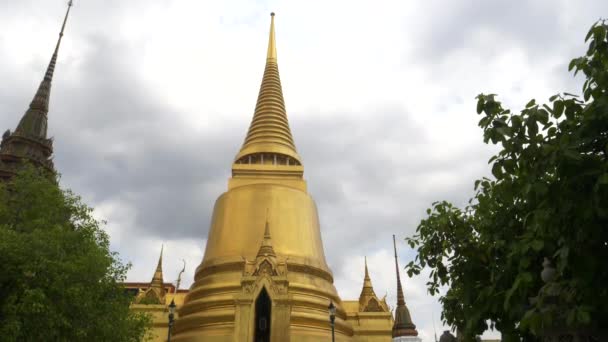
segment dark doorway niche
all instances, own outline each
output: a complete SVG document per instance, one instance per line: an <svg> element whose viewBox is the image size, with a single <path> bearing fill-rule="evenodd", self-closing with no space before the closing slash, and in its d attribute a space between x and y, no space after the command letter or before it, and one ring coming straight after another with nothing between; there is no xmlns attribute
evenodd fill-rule
<svg viewBox="0 0 608 342"><path fill-rule="evenodd" d="M255 329L254 342L270 342L271 328L270 324L271 322L271 301L269 296L265 288L263 288L257 298L255 304Z"/></svg>

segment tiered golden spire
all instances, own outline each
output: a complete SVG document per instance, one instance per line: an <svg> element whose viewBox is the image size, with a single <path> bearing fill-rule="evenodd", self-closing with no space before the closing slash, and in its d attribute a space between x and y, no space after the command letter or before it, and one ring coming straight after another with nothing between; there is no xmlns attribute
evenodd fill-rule
<svg viewBox="0 0 608 342"><path fill-rule="evenodd" d="M376 295L374 290L372 284L368 269L367 260L365 256L365 273L363 285L361 293L359 299L359 312L388 312L388 308L384 300L381 301Z"/></svg>
<svg viewBox="0 0 608 342"><path fill-rule="evenodd" d="M161 245L161 250L157 266L151 282L151 287L154 287L162 289L164 294L164 291L163 279L162 262L164 245Z"/></svg>
<svg viewBox="0 0 608 342"><path fill-rule="evenodd" d="M403 291L400 278L400 274L399 270L397 253L395 235L393 235L394 250L395 258L396 271L397 281L397 306L395 310L395 314L394 323L392 331L392 337L409 336L417 336L418 334L416 327L413 323L408 309L405 303Z"/></svg>
<svg viewBox="0 0 608 342"><path fill-rule="evenodd" d="M370 276L369 275L367 261L366 256L365 258L365 273L363 285L361 293L359 299L360 304L364 306L367 302L370 297L375 297L376 295L373 289Z"/></svg>
<svg viewBox="0 0 608 342"><path fill-rule="evenodd" d="M301 165L301 161L296 149L290 129L287 117L278 68L274 21L274 13L271 13L271 22L267 56L266 65L253 119L242 147L234 162L240 164L264 164L264 156L267 163L272 160L275 164L288 165Z"/></svg>
<svg viewBox="0 0 608 342"><path fill-rule="evenodd" d="M257 255L257 257L267 257L269 256L276 257L276 254L272 246L270 232L268 219L267 219L265 224L265 228L263 240Z"/></svg>
<svg viewBox="0 0 608 342"><path fill-rule="evenodd" d="M140 294L136 300L136 303L140 303L144 302L148 304L165 304L165 292L163 276L162 266L163 250L165 246L161 245L161 250L157 266L149 286L142 294Z"/></svg>
<svg viewBox="0 0 608 342"><path fill-rule="evenodd" d="M359 300L359 305L360 311L365 311L369 301L371 299L376 297L371 281L368 270L367 260L365 256L364 262L365 266L365 273L363 285L360 295Z"/></svg>

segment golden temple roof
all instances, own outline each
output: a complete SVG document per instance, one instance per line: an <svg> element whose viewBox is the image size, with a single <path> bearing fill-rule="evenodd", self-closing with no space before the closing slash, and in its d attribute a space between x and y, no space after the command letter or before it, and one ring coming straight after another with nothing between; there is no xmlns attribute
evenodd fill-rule
<svg viewBox="0 0 608 342"><path fill-rule="evenodd" d="M301 165L301 159L297 152L290 129L285 106L279 74L277 59L277 53L275 37L274 13L271 13L271 22L266 65L252 121L243 145L235 160L236 164L246 162L248 156L267 154L290 157L292 165Z"/></svg>

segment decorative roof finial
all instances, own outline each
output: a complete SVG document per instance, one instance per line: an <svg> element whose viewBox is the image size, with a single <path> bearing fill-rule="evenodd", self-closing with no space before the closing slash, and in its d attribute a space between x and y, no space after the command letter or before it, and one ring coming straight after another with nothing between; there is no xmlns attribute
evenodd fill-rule
<svg viewBox="0 0 608 342"><path fill-rule="evenodd" d="M264 236L259 250L258 251L257 257L265 257L269 256L276 257L276 255L272 246L270 231L268 217L268 210L267 208L266 215L266 219L264 232Z"/></svg>
<svg viewBox="0 0 608 342"><path fill-rule="evenodd" d="M271 12L271 24L270 31L268 48L267 59L272 61L277 62L277 54L275 36L274 20L275 14L274 12Z"/></svg>
<svg viewBox="0 0 608 342"><path fill-rule="evenodd" d="M154 273L150 286L151 288L155 288L157 289L157 293L162 297L164 297L164 283L162 266L162 262L164 246L165 245L161 244L161 250L160 255L158 261L157 267Z"/></svg>
<svg viewBox="0 0 608 342"><path fill-rule="evenodd" d="M164 244L161 244L161 249L160 256L158 262L157 269L162 269L162 260L164 248Z"/></svg>
<svg viewBox="0 0 608 342"><path fill-rule="evenodd" d="M176 283L175 291L176 293L178 292L181 281L181 277L182 275L185 271L186 265L186 261L183 259L182 258L183 263L183 267L181 271L179 272L178 277Z"/></svg>

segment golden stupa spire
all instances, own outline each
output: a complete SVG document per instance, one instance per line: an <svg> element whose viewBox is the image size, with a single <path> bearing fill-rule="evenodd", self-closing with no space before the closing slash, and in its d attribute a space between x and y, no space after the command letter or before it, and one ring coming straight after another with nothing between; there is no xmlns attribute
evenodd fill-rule
<svg viewBox="0 0 608 342"><path fill-rule="evenodd" d="M271 22L266 65L252 121L243 145L235 160L235 164L261 164L284 165L301 165L301 161L296 149L290 129L287 117L280 79L277 61L277 53L275 36L274 13L271 13Z"/></svg>
<svg viewBox="0 0 608 342"><path fill-rule="evenodd" d="M363 310L367 305L367 304L371 298L375 298L376 296L375 292L374 292L373 288L369 274L366 256L364 260L365 268L365 272L363 285L362 290L360 294L359 300L360 306Z"/></svg>
<svg viewBox="0 0 608 342"><path fill-rule="evenodd" d="M364 259L365 266L365 270L364 283L363 287L362 294L368 289L368 290L371 294L375 295L371 281L371 279L369 275L367 262L366 255Z"/></svg>
<svg viewBox="0 0 608 342"><path fill-rule="evenodd" d="M70 10L73 4L72 0L69 0L67 9L54 51L44 76L35 95L30 104L29 108L23 116L16 129L16 132L39 139L46 139L47 133L47 116L49 108L49 103L52 79L57 60L58 52L65 29Z"/></svg>
<svg viewBox="0 0 608 342"><path fill-rule="evenodd" d="M257 255L257 257L267 257L269 256L276 257L276 254L272 246L270 231L268 219L268 210L267 210L265 227L263 240Z"/></svg>
<svg viewBox="0 0 608 342"><path fill-rule="evenodd" d="M164 245L161 245L161 250L157 266L151 282L151 287L158 287L163 288L163 279L162 262Z"/></svg>
<svg viewBox="0 0 608 342"><path fill-rule="evenodd" d="M165 291L163 278L162 263L164 245L161 245L161 250L157 266L149 286L144 293L139 296L136 300L136 303L159 304L165 304Z"/></svg>

